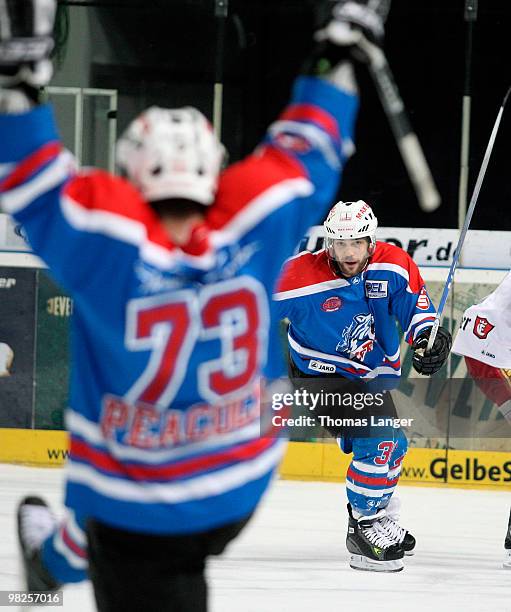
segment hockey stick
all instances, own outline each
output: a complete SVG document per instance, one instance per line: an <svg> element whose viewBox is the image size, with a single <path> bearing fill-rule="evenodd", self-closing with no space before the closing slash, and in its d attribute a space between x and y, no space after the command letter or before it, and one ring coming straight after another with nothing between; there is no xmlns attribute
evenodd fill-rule
<svg viewBox="0 0 511 612"><path fill-rule="evenodd" d="M369 60L368 67L379 96L380 100L388 119L410 179L414 187L421 209L427 212L432 212L440 206L441 199L436 187L427 162L418 139L412 128L403 102L383 50L362 36L357 45L365 54Z"/></svg>
<svg viewBox="0 0 511 612"><path fill-rule="evenodd" d="M440 319L449 293L455 271L458 264L461 252L466 235L476 204L492 151L506 103L511 91L511 87L509 87L505 95L501 105L489 140L470 203L460 235L443 291L432 329L429 338L426 351L431 349L434 343L440 323Z"/></svg>
<svg viewBox="0 0 511 612"><path fill-rule="evenodd" d="M225 30L228 13L228 0L215 0L215 17L217 25L216 42L215 69L214 97L213 106L213 124L216 136L221 141L222 135L223 90L224 86L223 82L224 62Z"/></svg>

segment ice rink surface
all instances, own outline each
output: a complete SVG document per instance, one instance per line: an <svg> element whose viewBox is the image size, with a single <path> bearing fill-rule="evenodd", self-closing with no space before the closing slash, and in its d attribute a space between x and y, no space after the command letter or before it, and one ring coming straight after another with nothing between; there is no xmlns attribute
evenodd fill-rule
<svg viewBox="0 0 511 612"><path fill-rule="evenodd" d="M348 566L348 555L344 543L346 529L345 490L342 484L276 481L253 521L223 557L211 561L208 572L210 587L210 609L214 612L321 612L367 610L401 612L467 612L511 612L511 571L502 569L503 543L511 501L511 492L481 491L401 486L399 491L402 502L402 525L414 533L418 542L415 557L407 557L404 571L394 574L378 574L353 571ZM16 504L20 497L28 493L39 493L60 511L62 495L62 470L0 465L1 505L0 590L21 589L14 517ZM43 608L47 610L78 612L95 610L89 584L65 588L63 608Z"/></svg>

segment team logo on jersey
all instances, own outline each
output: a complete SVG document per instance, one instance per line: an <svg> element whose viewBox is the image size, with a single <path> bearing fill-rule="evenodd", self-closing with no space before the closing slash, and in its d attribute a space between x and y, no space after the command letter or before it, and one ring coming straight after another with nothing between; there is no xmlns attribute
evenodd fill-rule
<svg viewBox="0 0 511 612"><path fill-rule="evenodd" d="M383 298L387 297L388 293L388 281L384 280L365 280L365 287L366 297L375 299L379 298Z"/></svg>
<svg viewBox="0 0 511 612"><path fill-rule="evenodd" d="M489 333L493 330L495 326L489 322L487 318L478 316L477 315L474 323L473 332L475 336L481 339L486 339Z"/></svg>
<svg viewBox="0 0 511 612"><path fill-rule="evenodd" d="M338 310L342 307L342 302L341 298L337 296L333 296L326 299L321 306L321 309L326 312L333 312Z"/></svg>
<svg viewBox="0 0 511 612"><path fill-rule="evenodd" d="M425 287L423 286L420 291L418 299L416 304L417 308L421 309L422 310L428 310L430 307L430 300Z"/></svg>
<svg viewBox="0 0 511 612"><path fill-rule="evenodd" d="M308 366L309 369L319 372L328 373L336 373L336 367L335 365L315 360L310 360Z"/></svg>
<svg viewBox="0 0 511 612"><path fill-rule="evenodd" d="M353 356L356 360L360 361L364 361L366 354L372 351L374 347L374 340L367 340L354 351Z"/></svg>
<svg viewBox="0 0 511 612"><path fill-rule="evenodd" d="M347 353L350 359L355 359L363 362L367 354L373 350L375 335L373 318L371 314L359 314L354 317L349 327L345 328L342 333L342 340L336 345L336 351L342 353Z"/></svg>

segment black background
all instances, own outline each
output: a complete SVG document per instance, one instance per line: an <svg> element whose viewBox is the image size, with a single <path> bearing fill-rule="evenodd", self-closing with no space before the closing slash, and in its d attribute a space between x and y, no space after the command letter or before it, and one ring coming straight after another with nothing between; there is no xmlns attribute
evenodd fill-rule
<svg viewBox="0 0 511 612"><path fill-rule="evenodd" d="M464 18L466 0L393 0L386 30L386 52L414 126L429 161L443 199L443 206L433 214L423 214L419 209L385 117L367 74L360 75L362 105L357 128L357 152L347 167L339 199L366 199L373 205L382 226L457 227L462 101L466 63L466 22ZM122 2L76 2L90 7L93 27L108 33L112 61L104 62L104 55L92 47L92 86L118 88L120 92L120 129L138 112L153 103L169 106L194 104L211 117L219 20L214 18L215 0L134 0ZM292 80L310 49L315 10L322 2L311 0L229 0L223 65L224 93L223 139L234 161L251 150L287 101ZM473 31L473 59L470 72L472 92L472 116L469 196L472 190L501 100L511 81L511 3L507 0L479 0L477 18ZM510 109L503 120L472 224L473 229L511 230L508 142L511 136Z"/></svg>

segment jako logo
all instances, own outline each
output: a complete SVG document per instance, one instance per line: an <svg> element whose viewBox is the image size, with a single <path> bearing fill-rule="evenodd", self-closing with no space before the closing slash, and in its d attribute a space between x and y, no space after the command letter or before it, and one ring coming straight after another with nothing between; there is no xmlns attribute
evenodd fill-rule
<svg viewBox="0 0 511 612"><path fill-rule="evenodd" d="M308 365L308 368L315 371L322 372L331 373L335 373L336 369L335 365L322 362L314 360L311 360Z"/></svg>

